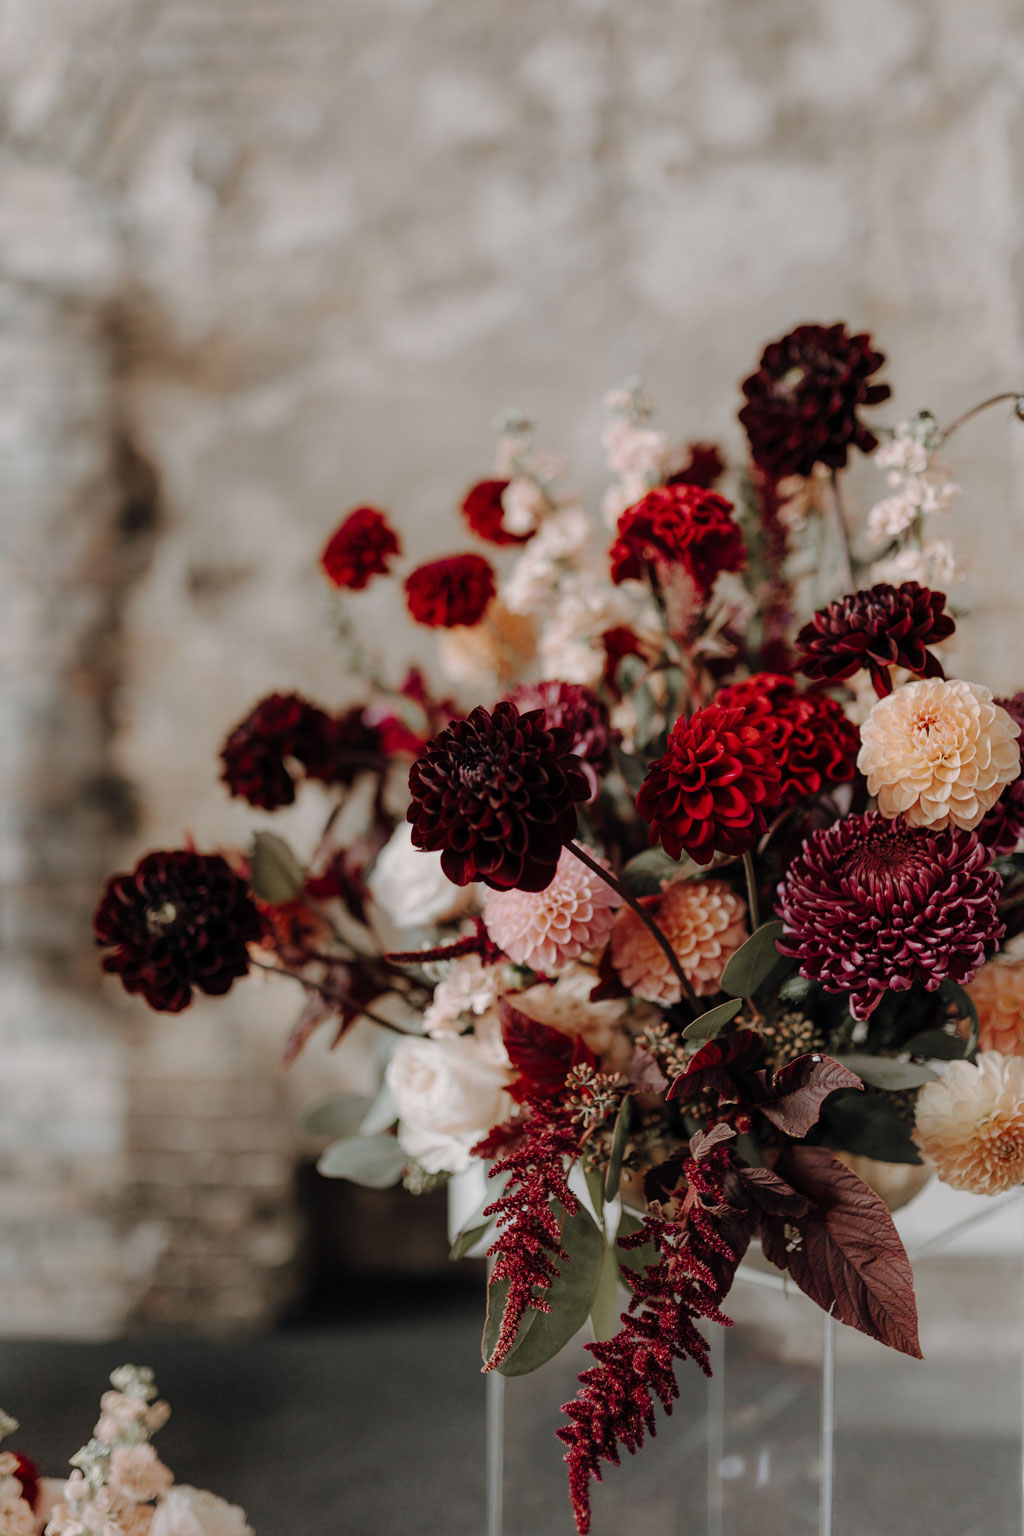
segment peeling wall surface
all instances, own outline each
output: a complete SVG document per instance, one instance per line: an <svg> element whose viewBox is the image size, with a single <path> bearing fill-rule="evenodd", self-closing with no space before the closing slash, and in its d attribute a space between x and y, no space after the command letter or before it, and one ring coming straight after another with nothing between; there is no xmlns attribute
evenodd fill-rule
<svg viewBox="0 0 1024 1536"><path fill-rule="evenodd" d="M216 784L216 752L226 731L264 691L297 686L329 704L352 693L323 616L315 557L343 510L366 499L389 509L412 555L456 545L454 508L467 482L490 469L492 412L514 402L536 414L543 440L570 453L579 485L599 493L601 394L630 373L645 379L672 434L738 445L737 386L767 339L807 318L868 327L889 356L895 415L928 406L945 419L992 392L1024 385L1024 324L1021 313L1024 14L1015 0L632 0L516 0L0 0L0 632L0 872L4 918L0 1100L0 1332L105 1334L129 1324L260 1325L278 1313L295 1286L294 1109L338 1081L338 1065L322 1050L288 1083L274 1069L293 999L254 981L179 1018L154 1017L99 981L88 924L102 878L148 847L244 839L254 819ZM971 563L963 599L975 612L958 667L1003 692L1024 686L1019 653L1024 433L993 413L958 437L954 465L964 491L950 531ZM356 599L356 622L371 639L391 626L389 593Z"/></svg>

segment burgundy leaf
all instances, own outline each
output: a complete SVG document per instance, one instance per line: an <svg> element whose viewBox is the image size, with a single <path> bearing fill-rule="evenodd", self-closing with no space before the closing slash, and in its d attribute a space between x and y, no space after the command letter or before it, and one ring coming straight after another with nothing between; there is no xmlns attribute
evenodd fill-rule
<svg viewBox="0 0 1024 1536"><path fill-rule="evenodd" d="M769 1214L782 1216L788 1219L806 1214L812 1208L809 1202L769 1168L738 1165L736 1170L743 1183L745 1193L752 1205Z"/></svg>
<svg viewBox="0 0 1024 1536"><path fill-rule="evenodd" d="M535 1020L510 1003L506 996L498 1002L503 1042L512 1065L520 1075L509 1087L509 1093L519 1102L528 1095L551 1097L561 1092L568 1074L574 1066L585 1064L595 1067L597 1058L579 1036L567 1035Z"/></svg>
<svg viewBox="0 0 1024 1536"><path fill-rule="evenodd" d="M744 1080L750 1078L762 1066L764 1058L764 1041L760 1034L752 1030L740 1030L728 1035L715 1038L702 1047L692 1059L686 1071L674 1081L666 1096L670 1099L677 1096L689 1099L707 1091L716 1091L723 1100L736 1098Z"/></svg>
<svg viewBox="0 0 1024 1536"><path fill-rule="evenodd" d="M832 1093L840 1089L863 1089L863 1083L855 1073L829 1057L814 1053L796 1058L764 1081L766 1098L757 1107L778 1129L795 1138L803 1138L818 1120L822 1103Z"/></svg>
<svg viewBox="0 0 1024 1536"><path fill-rule="evenodd" d="M690 1154L694 1160L698 1162L709 1155L715 1147L734 1138L736 1133L733 1128L724 1122L719 1122L708 1132L698 1130L690 1140Z"/></svg>
<svg viewBox="0 0 1024 1536"><path fill-rule="evenodd" d="M778 1174L812 1203L806 1215L785 1217L763 1211L760 1224L763 1252L770 1262L789 1273L803 1292L841 1321L910 1356L921 1359L912 1270L886 1205L861 1179L825 1149L797 1144L787 1147L777 1163Z"/></svg>

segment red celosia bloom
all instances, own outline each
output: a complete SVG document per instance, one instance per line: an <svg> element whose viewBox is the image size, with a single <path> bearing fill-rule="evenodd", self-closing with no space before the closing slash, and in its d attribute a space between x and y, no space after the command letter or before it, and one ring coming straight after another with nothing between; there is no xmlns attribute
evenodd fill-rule
<svg viewBox="0 0 1024 1536"><path fill-rule="evenodd" d="M473 626L479 622L496 591L495 573L488 561L475 554L463 554L433 561L416 568L406 580L405 587L408 611L416 622L432 627Z"/></svg>
<svg viewBox="0 0 1024 1536"><path fill-rule="evenodd" d="M614 737L606 707L597 695L585 685L546 680L521 685L508 697L522 713L538 708L543 709L547 726L567 729L572 735L572 751L580 760L591 787L591 794L596 794L600 776L608 770L611 758L611 744Z"/></svg>
<svg viewBox="0 0 1024 1536"><path fill-rule="evenodd" d="M615 626L600 635L600 642L605 651L606 661L602 681L616 699L621 699L623 695L622 690L616 681L618 665L625 656L636 656L643 659L644 653L641 643L634 631L625 626Z"/></svg>
<svg viewBox="0 0 1024 1536"><path fill-rule="evenodd" d="M854 778L860 734L836 701L823 694L801 694L789 676L765 672L719 690L714 701L724 707L748 706L766 733L781 774L781 804L785 805L801 798L815 795L825 788Z"/></svg>
<svg viewBox="0 0 1024 1536"><path fill-rule="evenodd" d="M610 552L612 581L616 583L645 576L647 564L654 560L668 569L681 568L689 575L702 596L706 597L719 573L739 571L745 561L742 534L732 515L732 504L718 494L690 484L674 484L655 488L622 514Z"/></svg>
<svg viewBox="0 0 1024 1536"><path fill-rule="evenodd" d="M668 476L666 483L670 485L677 484L687 484L710 490L718 479L724 474L726 466L719 449L717 445L712 443L693 443L689 445L689 459L683 468Z"/></svg>
<svg viewBox="0 0 1024 1536"><path fill-rule="evenodd" d="M867 1019L888 990L902 992L917 984L932 992L947 978L965 985L1004 935L996 904L1003 882L989 866L989 853L975 834L954 829L935 833L871 812L845 818L808 837L778 888L777 910L786 927L778 950L800 961L801 975L819 981L826 991L850 993L850 1011L855 1019Z"/></svg>
<svg viewBox="0 0 1024 1536"><path fill-rule="evenodd" d="M438 734L412 766L409 781L411 804L407 813L415 847L440 852L443 871L455 884L466 885L478 879L495 889L543 890L554 877L561 849L576 834L577 818L574 802L587 800L591 790L578 760L572 753L572 737L564 728L549 730L540 709L521 716L513 704L501 701L490 714L482 706Z"/></svg>
<svg viewBox="0 0 1024 1536"><path fill-rule="evenodd" d="M770 735L755 709L712 705L696 711L688 721L681 716L671 730L664 755L652 763L637 798L638 812L651 826L650 843L659 841L673 859L680 859L684 849L697 863L708 864L715 853L744 854L766 828L765 810L777 804L781 791L780 772Z"/></svg>
<svg viewBox="0 0 1024 1536"><path fill-rule="evenodd" d="M1024 837L1024 763L1018 777L1004 789L999 799L976 829L978 837L993 855L1007 855L1014 852ZM1024 731L1024 692L1008 698L999 698L994 701L1006 710Z"/></svg>
<svg viewBox="0 0 1024 1536"><path fill-rule="evenodd" d="M469 489L460 508L470 528L479 538L499 546L521 544L526 542L533 536L532 532L524 534L516 534L508 531L503 525L504 512L502 497L510 482L499 478L479 481Z"/></svg>
<svg viewBox="0 0 1024 1536"><path fill-rule="evenodd" d="M220 855L202 855L189 850L155 852L142 859L133 872L109 879L94 918L96 942L114 951L103 958L103 970L119 975L128 993L141 993L152 1009L177 1013L189 1005L194 987L212 996L227 993L234 980L247 974L249 967L248 945L262 937L261 918L245 884Z"/></svg>
<svg viewBox="0 0 1024 1536"><path fill-rule="evenodd" d="M400 554L400 543L383 513L373 507L362 506L353 510L344 520L330 539L321 557L321 564L332 585L352 590L364 589L374 575L387 573L389 559Z"/></svg>
<svg viewBox="0 0 1024 1536"><path fill-rule="evenodd" d="M888 385L867 383L886 361L883 354L873 351L868 333L849 335L842 323L828 327L806 323L764 349L758 370L742 386L747 401L738 416L746 430L755 462L772 476L809 475L817 462L837 469L845 465L850 445L870 453L878 440L857 417L858 407L883 402L891 393Z"/></svg>
<svg viewBox="0 0 1024 1536"><path fill-rule="evenodd" d="M40 1476L37 1467L29 1458L18 1452L9 1452L16 1464L12 1469L11 1474L21 1485L22 1497L34 1511L38 1501Z"/></svg>
<svg viewBox="0 0 1024 1536"><path fill-rule="evenodd" d="M798 667L811 679L834 682L851 677L863 667L869 670L876 693L882 698L892 691L891 669L898 666L923 677L945 677L941 664L926 647L949 637L955 630L954 620L944 612L946 596L910 581L895 588L885 583L850 594L819 609L797 634L796 645L804 653Z"/></svg>

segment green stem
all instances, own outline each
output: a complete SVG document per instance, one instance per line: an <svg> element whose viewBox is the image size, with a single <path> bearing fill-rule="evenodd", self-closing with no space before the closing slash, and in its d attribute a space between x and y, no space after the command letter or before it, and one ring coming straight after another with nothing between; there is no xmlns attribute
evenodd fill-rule
<svg viewBox="0 0 1024 1536"><path fill-rule="evenodd" d="M338 1003L383 1028L402 1036L412 1035L416 1032L407 1030L377 1014L372 1012L347 993L328 988L323 985L284 968L256 960L250 960L253 966L267 973L280 975L294 980L308 990L314 991L330 1002Z"/></svg>
<svg viewBox="0 0 1024 1536"><path fill-rule="evenodd" d="M852 593L855 589L855 582L849 534L842 503L837 472L833 467L830 473L829 483L831 515L835 530L841 561L841 573L845 584L844 593Z"/></svg>
<svg viewBox="0 0 1024 1536"><path fill-rule="evenodd" d="M1024 408L1024 393L1017 391L1005 391L988 398L963 413L947 428L942 431L943 442L963 425L982 412L997 404L1013 400L1017 405L1017 414L1022 419L1021 413Z"/></svg>
<svg viewBox="0 0 1024 1536"><path fill-rule="evenodd" d="M742 859L744 870L751 930L752 934L760 925L759 905L756 876L752 856L749 851L744 854Z"/></svg>

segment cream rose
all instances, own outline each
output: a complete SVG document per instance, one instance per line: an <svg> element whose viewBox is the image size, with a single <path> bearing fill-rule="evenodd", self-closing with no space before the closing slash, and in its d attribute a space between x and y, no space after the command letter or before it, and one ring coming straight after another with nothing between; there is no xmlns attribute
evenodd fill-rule
<svg viewBox="0 0 1024 1536"><path fill-rule="evenodd" d="M368 882L373 898L392 922L400 928L424 926L464 911L475 899L475 887L460 888L447 879L441 868L440 854L414 849L411 839L411 827L403 821L396 829L380 854Z"/></svg>
<svg viewBox="0 0 1024 1536"><path fill-rule="evenodd" d="M247 1521L244 1511L209 1492L186 1485L176 1485L169 1491L156 1510L149 1531L149 1536L255 1536Z"/></svg>
<svg viewBox="0 0 1024 1536"><path fill-rule="evenodd" d="M429 1172L461 1172L471 1164L470 1149L495 1124L508 1117L513 1103L505 1090L512 1073L495 1063L493 1053L484 1050L471 1035L439 1039L405 1038L396 1042L386 1074L399 1116L398 1139L401 1147Z"/></svg>

